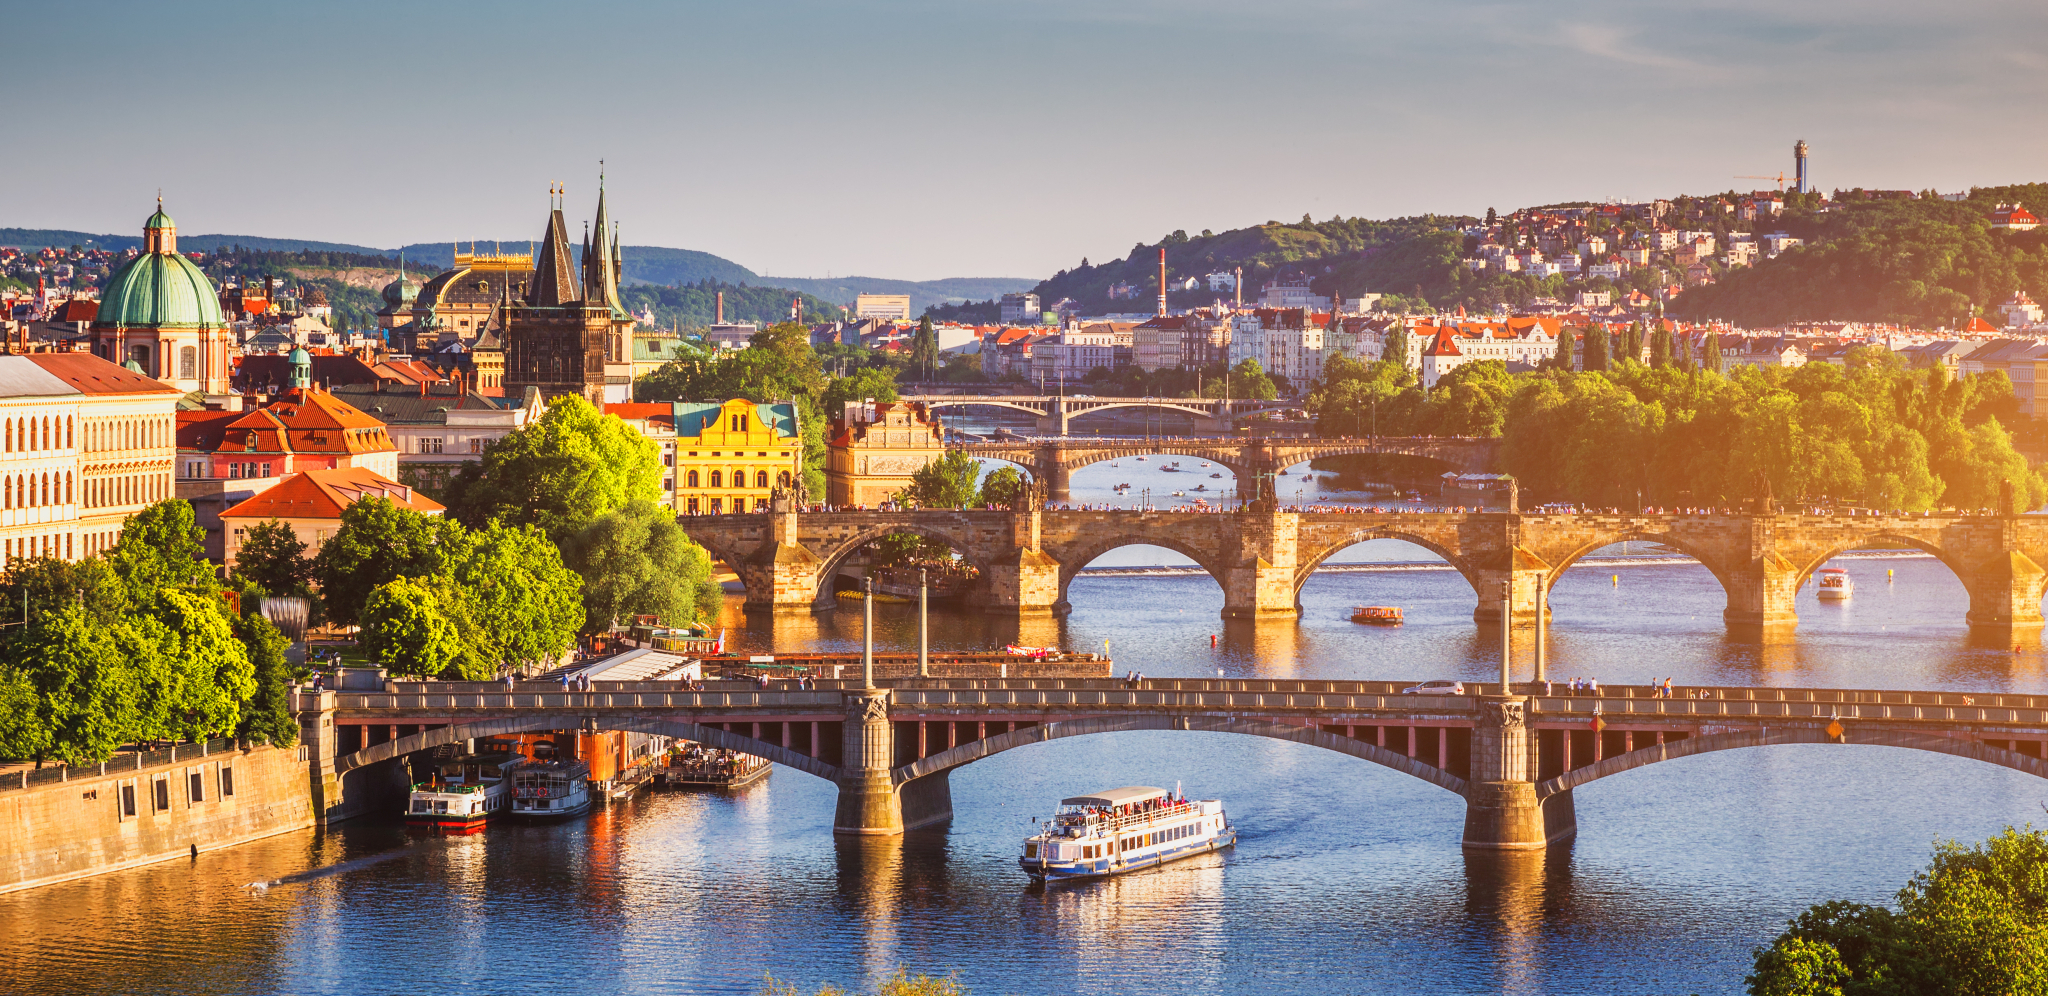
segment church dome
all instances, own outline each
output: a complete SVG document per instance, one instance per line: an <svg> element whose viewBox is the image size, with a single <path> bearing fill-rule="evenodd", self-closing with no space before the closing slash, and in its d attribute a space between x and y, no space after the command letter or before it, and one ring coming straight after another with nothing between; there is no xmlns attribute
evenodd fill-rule
<svg viewBox="0 0 2048 996"><path fill-rule="evenodd" d="M419 285L402 275L384 287L381 293L382 298L387 306L394 308L410 305L416 298L419 291Z"/></svg>
<svg viewBox="0 0 2048 996"><path fill-rule="evenodd" d="M195 263L176 253L150 252L128 261L110 278L103 293L94 324L106 326L182 328L217 327L226 326L215 287Z"/></svg>

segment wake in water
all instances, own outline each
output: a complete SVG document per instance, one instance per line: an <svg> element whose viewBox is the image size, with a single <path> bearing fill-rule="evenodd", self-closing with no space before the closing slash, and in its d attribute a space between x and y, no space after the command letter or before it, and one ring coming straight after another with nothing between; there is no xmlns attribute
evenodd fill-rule
<svg viewBox="0 0 2048 996"><path fill-rule="evenodd" d="M302 872L269 881L249 883L246 887L256 896L264 896L271 888L291 884L297 884L368 867L407 856L412 853L411 849L401 847L374 855Z"/></svg>

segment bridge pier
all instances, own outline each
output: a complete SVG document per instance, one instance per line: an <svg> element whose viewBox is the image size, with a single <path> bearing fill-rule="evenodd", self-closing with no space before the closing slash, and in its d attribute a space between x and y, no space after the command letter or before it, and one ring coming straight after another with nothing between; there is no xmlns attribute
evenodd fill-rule
<svg viewBox="0 0 2048 996"><path fill-rule="evenodd" d="M1534 626L1540 594L1556 575L1555 568L1527 549L1517 546L1508 553L1505 562L1471 572L1470 578L1479 596L1473 614L1474 621L1483 626L1496 626L1500 624L1500 593L1505 585L1511 589L1510 600L1514 626Z"/></svg>
<svg viewBox="0 0 2048 996"><path fill-rule="evenodd" d="M1974 634L1986 637L1996 636L2002 645L2007 640L2041 632L2044 622L2041 607L2044 589L2048 587L2048 572L2019 550L2010 550L1996 556L1961 578L1970 596L1970 607L1966 618Z"/></svg>
<svg viewBox="0 0 2048 996"><path fill-rule="evenodd" d="M1468 806L1463 839L1464 847L1485 850L1539 850L1572 837L1576 832L1575 815L1569 789L1540 800L1536 794L1534 745L1526 723L1527 698L1519 696L1489 696L1481 698L1471 741L1471 773L1466 792Z"/></svg>
<svg viewBox="0 0 2048 996"><path fill-rule="evenodd" d="M1226 598L1221 615L1227 619L1292 619L1298 615L1296 579L1299 515L1267 511L1238 513L1227 516L1235 534L1235 562L1219 579Z"/></svg>
<svg viewBox="0 0 2048 996"><path fill-rule="evenodd" d="M1798 621L1796 606L1797 595L1802 580L1798 568L1774 551L1767 550L1746 565L1723 579L1727 590L1727 605L1724 611L1724 623L1732 629L1742 632L1783 632L1795 629Z"/></svg>
<svg viewBox="0 0 2048 996"><path fill-rule="evenodd" d="M895 758L894 729L890 719L891 691L871 688L846 691L841 773L833 828L835 833L874 836L894 835L952 819L948 772L940 771L897 785L890 774Z"/></svg>

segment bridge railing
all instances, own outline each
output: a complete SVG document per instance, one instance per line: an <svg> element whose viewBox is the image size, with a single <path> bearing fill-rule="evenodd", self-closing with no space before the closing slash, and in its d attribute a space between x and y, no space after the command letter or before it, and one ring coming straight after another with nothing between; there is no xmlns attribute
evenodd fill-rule
<svg viewBox="0 0 2048 996"><path fill-rule="evenodd" d="M0 775L0 791L29 788L39 785L115 775L189 762L207 757L233 753L243 748L241 742L233 738L218 738L201 742L178 744L162 749L121 754L104 762L72 766L59 764L39 769L25 768Z"/></svg>

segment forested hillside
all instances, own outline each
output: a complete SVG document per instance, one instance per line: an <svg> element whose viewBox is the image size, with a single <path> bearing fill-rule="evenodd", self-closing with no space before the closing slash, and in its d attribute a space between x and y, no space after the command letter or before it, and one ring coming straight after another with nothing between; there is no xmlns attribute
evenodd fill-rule
<svg viewBox="0 0 2048 996"><path fill-rule="evenodd" d="M1973 314L1984 314L2021 289L2038 299L2048 294L2048 228L2019 232L1992 229L1987 217L1999 202L2020 202L2037 213L2048 210L2048 183L1976 189L1966 200L1914 199L1866 199L1862 191L1846 191L1825 214L1796 205L1774 226L1808 242L1773 259L1722 273L1717 283L1688 290L1674 302L1675 311L1688 316L1724 318L1750 328L1804 320L1866 320L1955 327Z"/></svg>
<svg viewBox="0 0 2048 996"><path fill-rule="evenodd" d="M680 287L645 284L628 285L620 289L622 301L631 312L638 316L647 306L653 309L657 325L664 327L700 328L712 324L716 311L716 295L721 290L725 295L725 317L728 322L754 321L765 327L789 320L792 298L802 297L805 321L827 321L841 318L841 309L837 304L779 287L765 287L706 280Z"/></svg>

